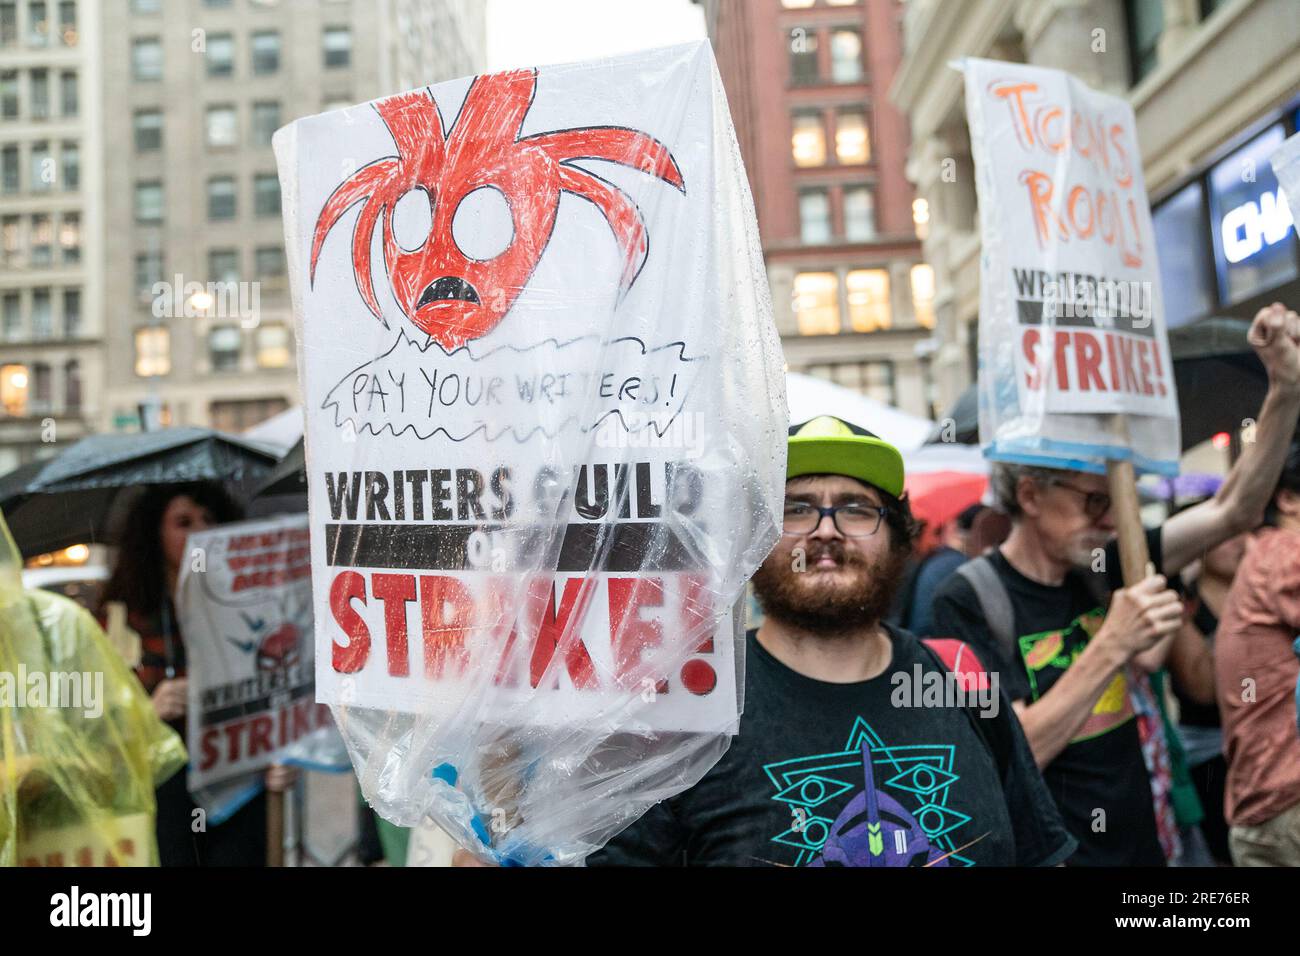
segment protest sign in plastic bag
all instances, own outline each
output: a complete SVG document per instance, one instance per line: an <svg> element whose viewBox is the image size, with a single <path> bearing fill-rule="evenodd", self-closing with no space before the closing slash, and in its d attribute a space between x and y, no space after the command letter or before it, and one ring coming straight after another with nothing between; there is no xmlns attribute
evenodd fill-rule
<svg viewBox="0 0 1300 956"><path fill-rule="evenodd" d="M711 48L699 43L597 62L478 76L298 121L276 134L303 382L317 633L317 696L332 705L367 799L391 822L413 827L429 817L486 860L526 864L578 862L651 805L692 785L724 752L737 725L743 681L742 619L732 606L777 537L783 492L786 419L783 370L748 187Z"/></svg>
<svg viewBox="0 0 1300 956"><path fill-rule="evenodd" d="M326 707L315 702L314 631L308 520L306 514L229 524L187 537L187 557L178 576L175 601L188 661L187 735L192 751L187 784L195 803L207 810L209 823L221 823L262 790L262 771L275 762L331 759L331 764L318 769L336 769L341 741Z"/></svg>
<svg viewBox="0 0 1300 956"><path fill-rule="evenodd" d="M183 766L187 755L180 737L158 718L137 679L121 660L90 613L62 596L21 587L21 558L0 515L0 866L151 866L159 862L154 832L155 788Z"/></svg>
<svg viewBox="0 0 1300 956"><path fill-rule="evenodd" d="M1064 71L978 59L961 60L980 209L981 261L979 408L981 441L987 458L1102 473L1107 461L1131 461L1136 469L1176 475L1181 444L1174 372L1168 347L1154 232L1143 177L1132 109L1124 99L1096 92Z"/></svg>

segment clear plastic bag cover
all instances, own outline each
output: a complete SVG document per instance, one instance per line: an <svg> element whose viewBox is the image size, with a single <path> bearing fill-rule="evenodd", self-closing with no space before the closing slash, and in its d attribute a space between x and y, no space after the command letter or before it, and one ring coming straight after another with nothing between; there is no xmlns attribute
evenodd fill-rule
<svg viewBox="0 0 1300 956"><path fill-rule="evenodd" d="M787 425L783 371L748 185L711 48L702 42L607 60L454 81L299 121L276 134L307 420L305 439L316 603L318 696L331 705L367 799L390 822L413 827L429 817L485 860L527 865L577 863L654 804L692 785L722 756L737 726L743 687L743 620L732 608L778 535Z"/></svg>
<svg viewBox="0 0 1300 956"><path fill-rule="evenodd" d="M0 515L0 866L157 866L154 789L184 765L187 753L179 736L157 717L139 682L114 651L95 619L76 603L48 592L21 588L21 558Z"/></svg>
<svg viewBox="0 0 1300 956"><path fill-rule="evenodd" d="M1270 156L1270 164L1276 176L1282 192L1282 196L1291 212L1291 219L1295 217L1295 211L1300 205L1300 133L1296 133L1284 141Z"/></svg>
<svg viewBox="0 0 1300 956"><path fill-rule="evenodd" d="M1154 231L1141 166L1132 108L1124 99L1097 92L1063 70L970 58L955 64L963 73L979 204L981 240L981 279L978 387L981 443L989 459L1100 472L1109 460L1130 460L1138 470L1176 475L1181 443L1177 397L1167 336Z"/></svg>

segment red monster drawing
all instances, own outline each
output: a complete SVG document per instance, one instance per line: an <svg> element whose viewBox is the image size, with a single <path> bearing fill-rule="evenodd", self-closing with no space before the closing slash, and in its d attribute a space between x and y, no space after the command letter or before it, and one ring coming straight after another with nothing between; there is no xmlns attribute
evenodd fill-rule
<svg viewBox="0 0 1300 956"><path fill-rule="evenodd" d="M349 208L364 200L352 237L352 263L358 290L369 310L384 322L372 283L371 242L376 225L383 221L382 243L386 269L396 301L410 320L447 351L486 334L505 317L531 276L554 229L561 191L592 201L609 223L624 257L620 296L632 286L648 255L648 235L642 215L628 196L608 181L572 164L578 160L608 160L646 172L685 192L683 175L665 145L644 133L620 127L590 127L519 136L537 88L536 70L527 70L476 77L450 130L444 130L440 109L427 89L385 99L374 105L397 145L397 155L371 162L344 181L326 201L316 223L311 259L311 282L326 235ZM467 256L454 242L452 224L462 200L483 187L500 191L509 207L514 233L504 251L486 261ZM420 247L403 250L393 230L393 209L401 198L414 189L423 190L432 209L432 227Z"/></svg>

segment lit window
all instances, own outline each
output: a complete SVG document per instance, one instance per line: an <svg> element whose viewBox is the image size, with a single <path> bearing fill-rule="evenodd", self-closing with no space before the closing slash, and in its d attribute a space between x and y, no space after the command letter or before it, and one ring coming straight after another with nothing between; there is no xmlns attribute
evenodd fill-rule
<svg viewBox="0 0 1300 956"><path fill-rule="evenodd" d="M828 194L825 190L808 190L800 194L801 239L806 244L823 244L831 241L831 228L830 205Z"/></svg>
<svg viewBox="0 0 1300 956"><path fill-rule="evenodd" d="M929 264L915 264L910 271L910 277L914 314L918 324L932 330L935 326L934 302L935 296L935 279L933 269Z"/></svg>
<svg viewBox="0 0 1300 956"><path fill-rule="evenodd" d="M46 0L29 0L28 27L28 46L42 47L47 45L50 32Z"/></svg>
<svg viewBox="0 0 1300 956"><path fill-rule="evenodd" d="M150 377L170 374L170 353L169 330L162 327L138 328L135 333L135 375L142 377Z"/></svg>
<svg viewBox="0 0 1300 956"><path fill-rule="evenodd" d="M53 257L53 229L51 216L47 214L37 214L32 217L31 248L31 256L33 265L50 265Z"/></svg>
<svg viewBox="0 0 1300 956"><path fill-rule="evenodd" d="M794 285L794 310L799 332L803 335L834 334L840 332L840 321L838 297L838 282L835 273L824 272L820 273L800 273L796 275Z"/></svg>
<svg viewBox="0 0 1300 956"><path fill-rule="evenodd" d="M81 225L79 212L67 212L62 215L59 237L59 244L61 248L63 261L69 264L74 264L80 261L81 245Z"/></svg>
<svg viewBox="0 0 1300 956"><path fill-rule="evenodd" d="M27 367L23 365L0 365L0 405L9 415L21 416L26 414L29 388L29 376Z"/></svg>
<svg viewBox="0 0 1300 956"><path fill-rule="evenodd" d="M64 45L69 47L76 46L78 41L78 32L76 28L76 5L75 0L60 0L59 7L59 35Z"/></svg>
<svg viewBox="0 0 1300 956"><path fill-rule="evenodd" d="M870 188L862 186L846 188L844 194L845 237L848 241L859 242L870 241L875 238L874 197Z"/></svg>
<svg viewBox="0 0 1300 956"><path fill-rule="evenodd" d="M891 314L889 298L889 273L883 269L849 271L847 278L848 312L851 328L857 332L870 332L891 328Z"/></svg>
<svg viewBox="0 0 1300 956"><path fill-rule="evenodd" d="M257 365L262 368L284 368L289 366L291 360L289 331L285 325L265 325L258 328L256 334Z"/></svg>
<svg viewBox="0 0 1300 956"><path fill-rule="evenodd" d="M237 116L234 106L213 106L208 109L206 119L206 136L208 145L214 147L225 147L237 145Z"/></svg>
<svg viewBox="0 0 1300 956"><path fill-rule="evenodd" d="M924 240L928 235L928 226L930 219L930 214L928 200L921 198L915 198L912 204L912 214L917 238Z"/></svg>
<svg viewBox="0 0 1300 956"><path fill-rule="evenodd" d="M781 0L782 6L788 9L804 9L813 7L815 0Z"/></svg>
<svg viewBox="0 0 1300 956"><path fill-rule="evenodd" d="M797 113L793 119L792 152L796 166L807 167L824 165L826 161L826 146L825 131L821 115L817 113Z"/></svg>
<svg viewBox="0 0 1300 956"><path fill-rule="evenodd" d="M837 114L836 129L836 152L838 160L841 164L863 164L869 161L870 155L869 139L865 112L860 110L842 110Z"/></svg>
<svg viewBox="0 0 1300 956"><path fill-rule="evenodd" d="M862 37L859 31L851 29L836 29L831 36L831 73L833 81L837 83L859 83L863 77Z"/></svg>

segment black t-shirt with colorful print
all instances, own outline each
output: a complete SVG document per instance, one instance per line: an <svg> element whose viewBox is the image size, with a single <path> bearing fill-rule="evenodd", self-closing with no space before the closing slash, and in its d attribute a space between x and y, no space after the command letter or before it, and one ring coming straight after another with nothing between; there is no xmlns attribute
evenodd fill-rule
<svg viewBox="0 0 1300 956"><path fill-rule="evenodd" d="M1069 744L1042 772L1047 785L1079 847L1069 864L1095 866L1165 866L1166 860L1159 841L1149 772L1144 759L1128 673L1122 670L1115 676ZM999 669L1003 689L1011 699L1032 704L1049 691L1082 652L1105 618L1105 608L1081 574L1070 575L1060 586L1043 585L1022 575L997 551L992 552L992 564L1008 592L1015 615L1016 659L1008 659L989 630L980 603L969 581L955 574L940 587L935 598L935 634L959 639L971 646L989 669ZM1123 586L1116 543L1106 550L1104 591ZM1161 540L1158 528L1147 535L1151 560L1160 568Z"/></svg>
<svg viewBox="0 0 1300 956"><path fill-rule="evenodd" d="M998 695L995 715L980 717L981 707L939 706L923 687L935 688L949 673L933 652L910 634L891 628L892 662L882 674L868 681L834 684L804 677L777 661L750 632L747 643L745 710L738 731L723 759L692 788L656 806L589 859L589 865L888 866L1056 865L1076 848L1048 794L1006 696ZM975 720L997 723L981 731Z"/></svg>

